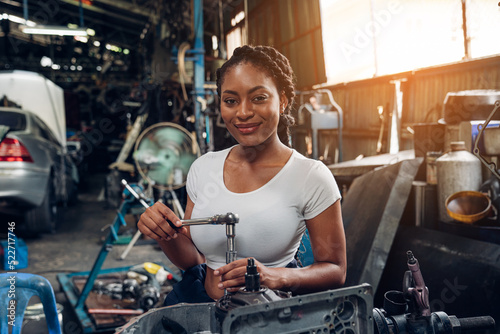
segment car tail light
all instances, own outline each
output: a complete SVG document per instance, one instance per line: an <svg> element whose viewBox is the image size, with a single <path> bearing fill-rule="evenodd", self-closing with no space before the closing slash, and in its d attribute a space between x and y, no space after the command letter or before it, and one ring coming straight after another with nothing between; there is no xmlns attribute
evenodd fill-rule
<svg viewBox="0 0 500 334"><path fill-rule="evenodd" d="M19 140L10 138L5 138L0 144L0 161L15 162L15 161L26 162L34 162L31 156L26 148Z"/></svg>

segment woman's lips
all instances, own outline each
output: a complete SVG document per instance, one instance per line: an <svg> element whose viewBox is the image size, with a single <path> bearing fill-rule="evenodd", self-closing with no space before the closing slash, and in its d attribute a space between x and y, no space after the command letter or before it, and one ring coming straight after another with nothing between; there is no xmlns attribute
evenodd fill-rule
<svg viewBox="0 0 500 334"><path fill-rule="evenodd" d="M241 133L244 134L250 134L254 132L259 128L260 124L258 123L254 123L250 124L235 124L236 129Z"/></svg>

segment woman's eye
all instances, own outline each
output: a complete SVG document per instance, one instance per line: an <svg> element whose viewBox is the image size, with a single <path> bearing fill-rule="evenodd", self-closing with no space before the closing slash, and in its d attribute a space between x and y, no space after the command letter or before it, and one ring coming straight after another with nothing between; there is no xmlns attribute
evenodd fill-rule
<svg viewBox="0 0 500 334"><path fill-rule="evenodd" d="M236 100L231 98L228 98L224 100L224 103L229 104L235 104L236 102Z"/></svg>
<svg viewBox="0 0 500 334"><path fill-rule="evenodd" d="M266 96L262 95L254 97L254 99L253 100L257 102L266 100L267 98Z"/></svg>

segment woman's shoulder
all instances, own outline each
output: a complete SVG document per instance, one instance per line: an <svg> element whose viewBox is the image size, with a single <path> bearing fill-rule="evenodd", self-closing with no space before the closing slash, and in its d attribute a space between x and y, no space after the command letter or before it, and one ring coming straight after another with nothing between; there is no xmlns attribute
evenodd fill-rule
<svg viewBox="0 0 500 334"><path fill-rule="evenodd" d="M216 160L221 159L225 159L231 149L232 148L227 148L222 150L216 151L210 151L203 154L199 157L196 159L202 161Z"/></svg>
<svg viewBox="0 0 500 334"><path fill-rule="evenodd" d="M220 162L220 161L224 161L229 152L231 148L227 148L219 151L213 151L207 152L200 156L193 162L192 167L193 168L205 168L209 166L211 164L216 164Z"/></svg>
<svg viewBox="0 0 500 334"><path fill-rule="evenodd" d="M328 168L324 163L318 160L313 159L305 156L294 149L293 150L292 157L294 158L294 162L295 164L300 165L306 168Z"/></svg>
<svg viewBox="0 0 500 334"><path fill-rule="evenodd" d="M325 180L325 178L330 179L334 179L333 174L329 168L321 161L306 157L300 153L295 150L293 152L293 169L302 175L302 179L306 180L308 182L314 179L321 182Z"/></svg>

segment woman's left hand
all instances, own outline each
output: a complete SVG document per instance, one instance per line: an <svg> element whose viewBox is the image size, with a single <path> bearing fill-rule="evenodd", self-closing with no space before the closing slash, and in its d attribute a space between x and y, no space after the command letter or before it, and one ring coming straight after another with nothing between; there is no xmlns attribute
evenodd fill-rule
<svg viewBox="0 0 500 334"><path fill-rule="evenodd" d="M245 286L245 276L248 259L247 258L234 261L224 266L219 268L214 271L215 276L220 276L220 282L218 286L221 290L226 289L230 292L234 292ZM258 261L254 260L258 272L260 276L260 284L274 290L284 287L282 274L283 274L282 268L268 268Z"/></svg>

